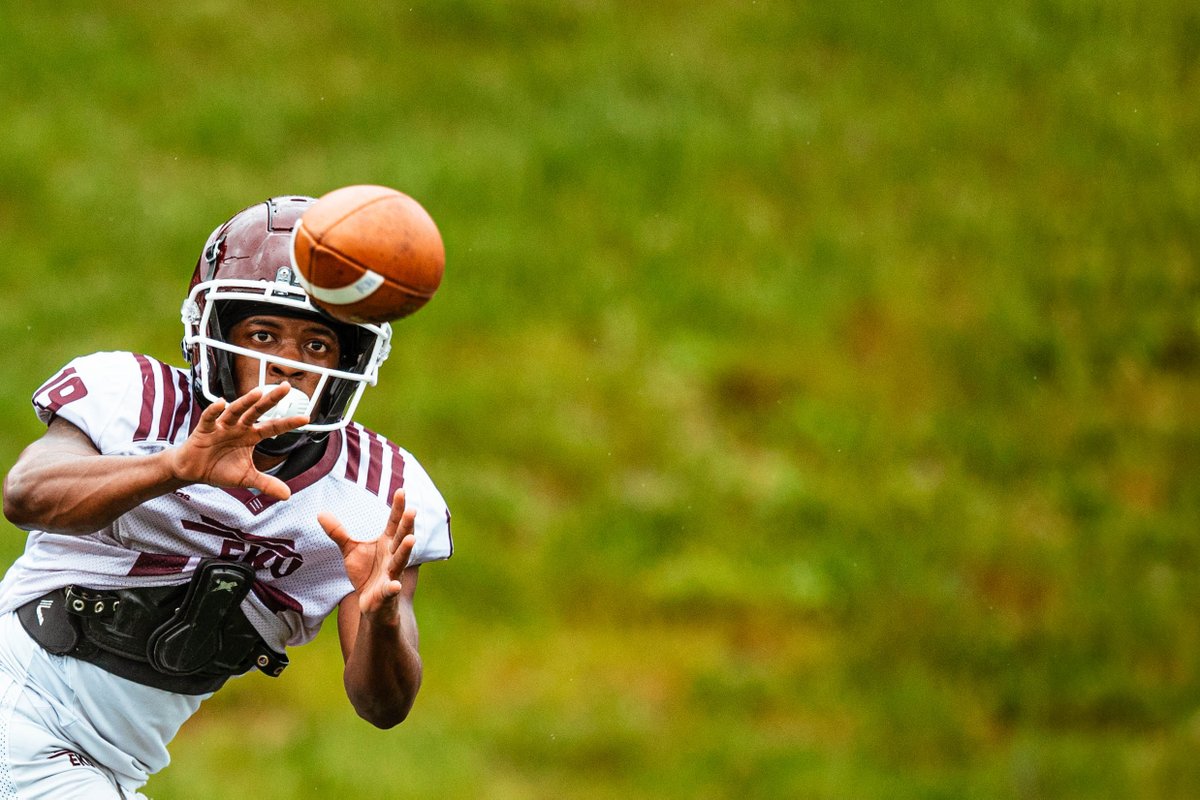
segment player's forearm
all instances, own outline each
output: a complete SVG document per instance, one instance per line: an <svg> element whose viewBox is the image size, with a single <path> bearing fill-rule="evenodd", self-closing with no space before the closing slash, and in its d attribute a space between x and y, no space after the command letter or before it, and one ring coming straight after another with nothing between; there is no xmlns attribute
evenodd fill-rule
<svg viewBox="0 0 1200 800"><path fill-rule="evenodd" d="M353 650L347 660L344 679L347 694L358 715L378 728L390 728L404 721L413 705L421 682L422 664L417 646L416 624L410 608L391 623L373 623L364 615L360 620Z"/></svg>
<svg viewBox="0 0 1200 800"><path fill-rule="evenodd" d="M144 456L81 456L73 453L35 452L26 451L5 478L3 496L5 516L15 525L26 530L35 529L68 534L86 534L103 528L120 516L145 501L184 486L185 482L175 477L168 451Z"/></svg>

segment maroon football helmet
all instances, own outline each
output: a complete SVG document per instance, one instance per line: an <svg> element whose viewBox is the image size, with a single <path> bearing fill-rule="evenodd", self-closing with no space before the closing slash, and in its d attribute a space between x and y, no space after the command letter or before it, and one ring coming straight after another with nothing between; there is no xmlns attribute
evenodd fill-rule
<svg viewBox="0 0 1200 800"><path fill-rule="evenodd" d="M182 308L184 358L191 364L192 381L198 400L203 406L219 399L231 401L237 398L233 374L233 356L240 355L260 360L260 385L266 385L266 366L270 361L320 374L319 386L305 411L313 421L296 430L310 434L306 437L285 436L289 450L298 440L344 427L350 420L366 386L376 384L379 370L390 349L391 327L387 324L353 324L337 321L315 307L295 279L291 248L294 227L305 209L316 201L308 196L277 196L246 208L217 228L209 237L194 270L187 299ZM253 313L318 319L338 333L342 361L335 370L297 362L230 345L226 338L233 325Z"/></svg>

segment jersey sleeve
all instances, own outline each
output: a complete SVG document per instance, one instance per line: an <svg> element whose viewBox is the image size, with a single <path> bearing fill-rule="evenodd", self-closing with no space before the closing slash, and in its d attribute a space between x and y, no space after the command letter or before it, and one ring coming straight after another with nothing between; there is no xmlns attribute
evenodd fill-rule
<svg viewBox="0 0 1200 800"><path fill-rule="evenodd" d="M102 352L80 357L73 360L35 391L31 400L38 416L46 425L56 416L64 418L82 430L92 441L101 453L117 452L125 448L130 442L138 423L142 392L142 373L134 354L125 352Z"/></svg>
<svg viewBox="0 0 1200 800"><path fill-rule="evenodd" d="M410 454L406 454L405 482L406 506L416 511L415 528L415 545L409 563L415 565L449 558L454 553L450 527L450 512L441 494L426 471Z"/></svg>

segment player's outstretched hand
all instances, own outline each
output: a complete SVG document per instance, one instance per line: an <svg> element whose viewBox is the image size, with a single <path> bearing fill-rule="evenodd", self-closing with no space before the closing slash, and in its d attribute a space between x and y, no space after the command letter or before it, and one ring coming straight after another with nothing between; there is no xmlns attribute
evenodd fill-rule
<svg viewBox="0 0 1200 800"><path fill-rule="evenodd" d="M285 382L266 392L258 386L230 403L219 399L203 411L195 428L184 443L173 451L174 475L185 482L253 489L276 499L285 500L290 497L290 489L279 479L259 471L253 463L254 447L261 441L309 423L307 416L293 416L261 422L260 417L289 394L290 385Z"/></svg>
<svg viewBox="0 0 1200 800"><path fill-rule="evenodd" d="M415 511L406 509L405 493L402 489L395 492L389 518L382 533L375 540L361 541L353 539L339 520L330 513L324 511L318 515L318 520L325 532L338 546L341 551L348 576L358 595L361 613L372 620L387 624L395 621L402 589L401 577L408 564L415 542Z"/></svg>

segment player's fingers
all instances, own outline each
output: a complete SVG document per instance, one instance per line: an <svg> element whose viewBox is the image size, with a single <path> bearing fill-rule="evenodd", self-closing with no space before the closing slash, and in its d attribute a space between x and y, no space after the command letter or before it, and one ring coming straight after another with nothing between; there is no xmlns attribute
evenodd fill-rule
<svg viewBox="0 0 1200 800"><path fill-rule="evenodd" d="M392 554L389 560L388 567L388 575L394 578L398 578L399 576L408 565L411 558L412 551L415 545L415 536L408 534L401 540L400 544Z"/></svg>
<svg viewBox="0 0 1200 800"><path fill-rule="evenodd" d="M380 595L383 600L388 601L398 596L403 591L403 584L398 579L393 579L384 584L380 589Z"/></svg>
<svg viewBox="0 0 1200 800"><path fill-rule="evenodd" d="M318 522L327 535L339 548L344 553L355 544L342 523L332 514L328 512L320 512L317 517Z"/></svg>
<svg viewBox="0 0 1200 800"><path fill-rule="evenodd" d="M216 400L204 409L197 423L197 429L203 433L209 433L216 429L216 422L226 407L226 402L223 400Z"/></svg>
<svg viewBox="0 0 1200 800"><path fill-rule="evenodd" d="M274 437L307 424L311 419L307 416L300 415L283 418L270 420L256 425L255 430L261 435L263 439Z"/></svg>
<svg viewBox="0 0 1200 800"><path fill-rule="evenodd" d="M255 387L245 394L240 396L228 404L226 411L227 417L232 420L239 419L245 412L249 408L261 399L263 393L261 387Z"/></svg>
<svg viewBox="0 0 1200 800"><path fill-rule="evenodd" d="M415 520L416 512L410 509L404 511L402 515L399 523L390 533L390 543L389 551L395 551L404 537L413 535L415 531Z"/></svg>
<svg viewBox="0 0 1200 800"><path fill-rule="evenodd" d="M250 399L257 391L258 395L250 403L239 411L239 424L251 426L258 422L261 416L280 402L290 392L290 386L286 381L268 391L264 391L263 387L258 387L239 398L237 402Z"/></svg>
<svg viewBox="0 0 1200 800"><path fill-rule="evenodd" d="M396 526L389 525L384 533L388 543L387 549L389 554L394 552L400 547L401 543L405 537L413 535L415 526L415 518L416 512L412 510L406 510L401 515L400 521Z"/></svg>
<svg viewBox="0 0 1200 800"><path fill-rule="evenodd" d="M405 491L399 488L394 495L388 520L384 531L389 537L394 536L397 529L401 526L405 508Z"/></svg>
<svg viewBox="0 0 1200 800"><path fill-rule="evenodd" d="M291 491L285 482L273 476L259 473L259 479L252 488L256 489L262 493L278 500L284 501L290 499Z"/></svg>

